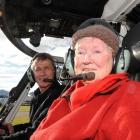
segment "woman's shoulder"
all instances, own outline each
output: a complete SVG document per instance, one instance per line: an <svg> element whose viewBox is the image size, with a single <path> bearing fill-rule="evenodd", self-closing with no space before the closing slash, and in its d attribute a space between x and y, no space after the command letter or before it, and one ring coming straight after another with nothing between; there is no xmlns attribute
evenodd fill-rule
<svg viewBox="0 0 140 140"><path fill-rule="evenodd" d="M123 87L128 88L132 90L135 90L140 89L140 82L139 81L129 80L123 85ZM139 90L139 92L140 92L140 91Z"/></svg>
<svg viewBox="0 0 140 140"><path fill-rule="evenodd" d="M129 106L133 105L135 109L135 106L139 106L139 110L140 108L140 82L130 80L125 84L124 84L120 92L122 92L122 96L121 101L124 103L122 104L127 104Z"/></svg>

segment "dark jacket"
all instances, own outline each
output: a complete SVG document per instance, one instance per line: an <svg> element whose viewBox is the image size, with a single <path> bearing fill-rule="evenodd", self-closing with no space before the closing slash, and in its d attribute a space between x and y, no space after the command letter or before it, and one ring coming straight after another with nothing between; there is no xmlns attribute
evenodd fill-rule
<svg viewBox="0 0 140 140"><path fill-rule="evenodd" d="M48 109L52 103L61 93L64 88L64 86L60 85L56 80L51 87L46 91L42 94L40 94L40 90L38 89L34 92L34 96L31 102L30 117L30 122L25 124L15 125L14 127L15 133L11 135L7 136L4 136L0 137L0 140L16 140L14 139L23 140L28 140L32 134L38 126L41 121L46 115L48 111Z"/></svg>

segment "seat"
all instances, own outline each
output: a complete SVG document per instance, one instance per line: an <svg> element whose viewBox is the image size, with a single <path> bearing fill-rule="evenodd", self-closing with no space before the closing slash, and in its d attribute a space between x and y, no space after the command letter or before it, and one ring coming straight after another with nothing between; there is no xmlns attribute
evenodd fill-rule
<svg viewBox="0 0 140 140"><path fill-rule="evenodd" d="M130 74L130 79L138 81L140 81L140 22L137 24L128 31L122 42L122 46L126 48L130 51L130 62L128 70L129 76Z"/></svg>

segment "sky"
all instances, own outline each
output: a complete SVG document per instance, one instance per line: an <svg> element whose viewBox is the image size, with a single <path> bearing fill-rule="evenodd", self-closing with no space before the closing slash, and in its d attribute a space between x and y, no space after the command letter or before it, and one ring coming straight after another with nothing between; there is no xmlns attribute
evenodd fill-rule
<svg viewBox="0 0 140 140"><path fill-rule="evenodd" d="M16 86L26 71L29 65L32 58L29 56L28 56L20 51L9 41L1 30L0 31L0 90L5 90L10 91L11 88ZM39 52L46 52L56 56L60 56L64 57L67 50L70 47L71 39L67 38L63 39L59 39L55 38L44 37L43 39L42 37L40 48L35 48L32 46L30 44L28 40L22 40L33 49L38 51ZM42 50L39 50L40 49Z"/></svg>

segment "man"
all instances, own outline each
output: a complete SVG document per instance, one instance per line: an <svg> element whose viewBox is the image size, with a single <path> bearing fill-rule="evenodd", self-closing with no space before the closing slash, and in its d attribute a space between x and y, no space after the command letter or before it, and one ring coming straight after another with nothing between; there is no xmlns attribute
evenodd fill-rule
<svg viewBox="0 0 140 140"><path fill-rule="evenodd" d="M26 124L15 125L14 128L14 133L8 136L2 136L0 139L1 140L12 140L16 139L21 140L28 140L30 136L35 130L39 124L40 122L46 115L49 107L52 103L61 93L63 89L63 86L59 84L56 78L56 71L55 64L53 58L50 54L46 53L37 53L33 58L31 64L31 69L33 73L34 78L37 83L39 87L38 88L34 93L34 96L31 102L30 117L30 122Z"/></svg>

